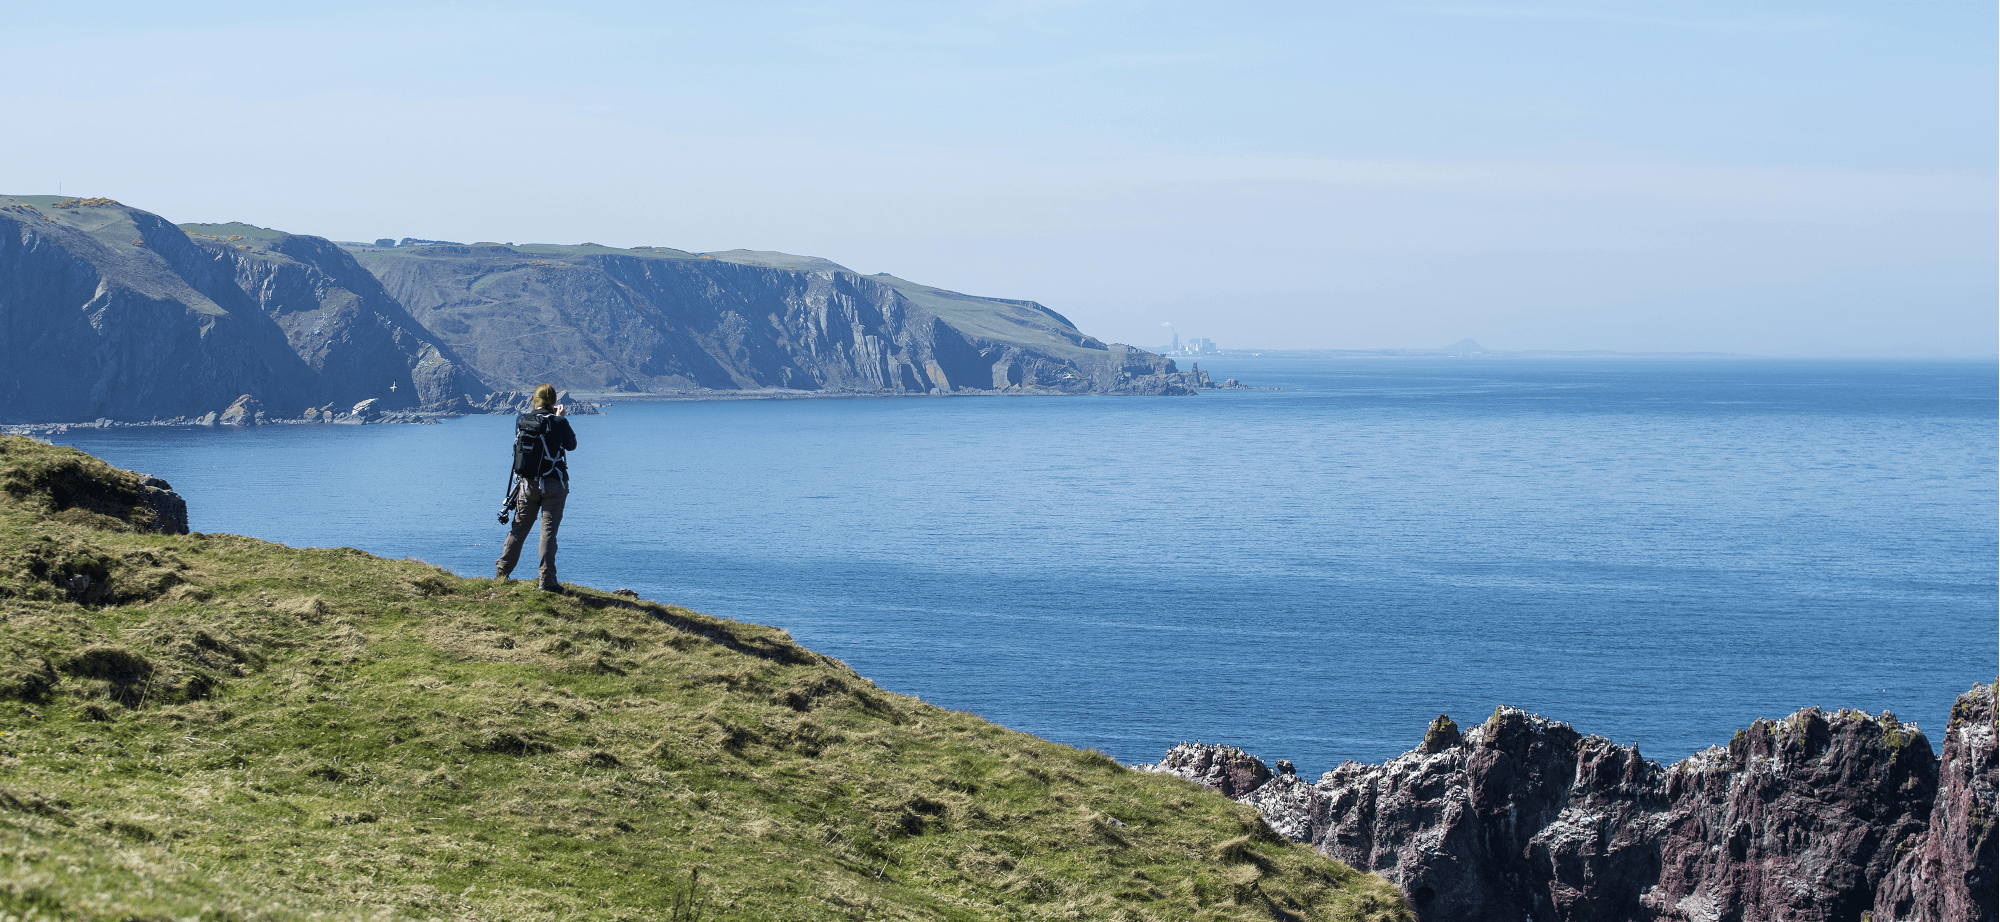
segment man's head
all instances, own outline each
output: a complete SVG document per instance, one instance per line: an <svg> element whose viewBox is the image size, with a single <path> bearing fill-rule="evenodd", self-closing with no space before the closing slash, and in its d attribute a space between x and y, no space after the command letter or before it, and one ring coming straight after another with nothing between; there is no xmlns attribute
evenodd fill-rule
<svg viewBox="0 0 2000 922"><path fill-rule="evenodd" d="M533 394L534 407L538 410L549 410L555 407L557 399L557 391L552 385L546 383L537 387Z"/></svg>

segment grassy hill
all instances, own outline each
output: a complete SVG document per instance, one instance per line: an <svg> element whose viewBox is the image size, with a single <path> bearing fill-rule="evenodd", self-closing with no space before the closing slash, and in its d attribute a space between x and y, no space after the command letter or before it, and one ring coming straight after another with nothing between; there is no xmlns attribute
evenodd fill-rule
<svg viewBox="0 0 2000 922"><path fill-rule="evenodd" d="M840 663L794 644L783 632L578 586L559 596L347 549L296 549L241 536L153 534L136 477L73 450L0 438L0 915L64 919L1109 919L1411 919L1393 887L1279 839L1247 808L1173 777L1129 772L1104 755L1061 746L879 689Z"/></svg>

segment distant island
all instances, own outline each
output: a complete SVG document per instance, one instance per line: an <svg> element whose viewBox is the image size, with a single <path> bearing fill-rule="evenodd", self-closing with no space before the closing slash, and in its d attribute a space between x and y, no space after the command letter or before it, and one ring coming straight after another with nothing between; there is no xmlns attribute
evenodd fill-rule
<svg viewBox="0 0 2000 922"><path fill-rule="evenodd" d="M107 198L0 197L0 423L276 420L501 411L519 404L520 392L546 380L576 393L612 397L1041 394L1187 395L1218 384L1156 353L1088 336L1062 315L1035 302L965 295L882 274L865 276L826 260L765 251L690 252L666 247L394 241L342 242L243 224L176 224Z"/></svg>

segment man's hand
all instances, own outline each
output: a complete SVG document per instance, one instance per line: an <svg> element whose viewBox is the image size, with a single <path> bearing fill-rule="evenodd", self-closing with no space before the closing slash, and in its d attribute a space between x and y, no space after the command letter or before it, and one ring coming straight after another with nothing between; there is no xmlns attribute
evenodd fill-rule
<svg viewBox="0 0 2000 922"><path fill-rule="evenodd" d="M554 406L554 412L558 417L562 417L566 416L566 405L558 404Z"/></svg>

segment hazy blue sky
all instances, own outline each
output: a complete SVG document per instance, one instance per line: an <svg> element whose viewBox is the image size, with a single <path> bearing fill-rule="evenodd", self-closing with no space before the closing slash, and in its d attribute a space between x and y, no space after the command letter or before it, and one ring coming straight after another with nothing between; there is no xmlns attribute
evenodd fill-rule
<svg viewBox="0 0 2000 922"><path fill-rule="evenodd" d="M786 250L975 293L1041 300L1104 338L1156 346L1164 321L1231 346L1359 348L1440 345L1470 336L1493 348L1725 350L1759 353L1995 353L1997 317L1996 28L1994 3L1164 3L1078 2L582 4L10 3L0 49L10 66L1 94L0 192L106 195L182 222L235 220L343 239L401 237Z"/></svg>

